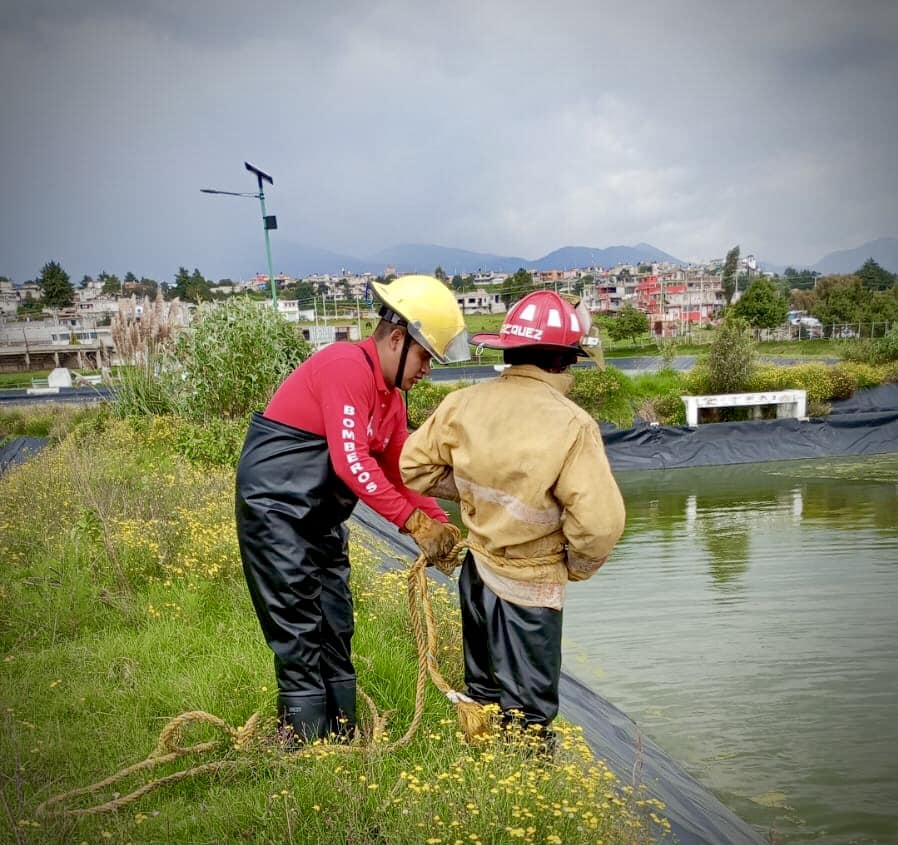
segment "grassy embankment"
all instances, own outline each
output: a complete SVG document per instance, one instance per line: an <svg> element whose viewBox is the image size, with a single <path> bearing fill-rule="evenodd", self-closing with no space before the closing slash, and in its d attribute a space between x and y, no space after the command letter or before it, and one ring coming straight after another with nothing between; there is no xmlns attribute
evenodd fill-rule
<svg viewBox="0 0 898 845"><path fill-rule="evenodd" d="M655 842L666 830L654 802L645 802L590 754L577 727L561 725L561 750L554 763L528 755L522 747L489 740L470 746L461 741L452 706L429 686L423 723L410 746L397 750L347 751L324 744L311 755L289 755L274 742L275 691L270 663L242 580L232 521L233 470L194 466L176 451L178 421L169 417L127 423L96 412L53 408L3 416L0 426L7 434L35 414L60 442L0 479L0 792L0 842L430 842ZM236 728L257 711L263 716L260 736L240 752L225 750L179 761L112 787L123 795L148 779L221 756L240 762L235 768L168 786L115 813L81 818L37 816L36 806L54 794L90 784L146 757L169 718L193 708L216 714ZM387 718L387 741L402 735L412 717L415 663L403 574L377 574L380 552L371 538L354 528L352 546L357 631L353 645L361 684ZM440 665L452 684L461 684L457 612L447 591L434 591L440 630ZM184 738L184 745L216 736L207 726Z"/></svg>

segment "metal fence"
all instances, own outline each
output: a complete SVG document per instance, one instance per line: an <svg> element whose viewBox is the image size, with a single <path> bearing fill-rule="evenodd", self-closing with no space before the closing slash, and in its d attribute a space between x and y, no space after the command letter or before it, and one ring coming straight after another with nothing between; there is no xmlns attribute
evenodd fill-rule
<svg viewBox="0 0 898 845"><path fill-rule="evenodd" d="M772 329L754 329L753 333L756 340L761 341L778 341L819 339L823 338L831 340L854 340L864 338L877 338L885 336L896 323L888 321L877 322L829 323L812 324L798 323Z"/></svg>

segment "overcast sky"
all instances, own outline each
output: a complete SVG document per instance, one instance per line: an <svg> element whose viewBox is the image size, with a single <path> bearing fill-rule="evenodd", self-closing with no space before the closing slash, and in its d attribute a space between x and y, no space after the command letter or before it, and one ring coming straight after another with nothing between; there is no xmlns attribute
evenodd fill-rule
<svg viewBox="0 0 898 845"><path fill-rule="evenodd" d="M215 278L232 275L241 249L264 251L258 201L200 194L200 187L252 192L256 186L242 164L247 159L275 176L267 204L281 226L272 239L276 270L278 238L364 257L396 243L421 242L535 259L563 245L602 246L648 242L686 261L721 256L735 243L769 263L814 263L826 253L898 233L898 3L831 0L603 2L599 0L424 2L269 0L260 4L212 0L4 0L0 5L0 102L2 109L0 272L19 281L36 276L45 261L57 258L76 280L103 270L171 279L182 264Z"/></svg>

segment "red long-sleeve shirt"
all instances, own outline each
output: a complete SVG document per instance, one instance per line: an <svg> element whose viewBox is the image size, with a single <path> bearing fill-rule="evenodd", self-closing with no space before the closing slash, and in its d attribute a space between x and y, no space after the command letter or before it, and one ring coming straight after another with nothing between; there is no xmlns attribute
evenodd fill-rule
<svg viewBox="0 0 898 845"><path fill-rule="evenodd" d="M399 469L399 456L408 434L404 405L399 390L386 388L374 340L370 338L360 343L336 342L315 353L289 376L276 391L264 413L265 418L326 437L332 466L351 491L382 516L400 527L404 526L414 509L419 508L433 518L446 522L447 516L434 499L408 489L402 481Z"/></svg>

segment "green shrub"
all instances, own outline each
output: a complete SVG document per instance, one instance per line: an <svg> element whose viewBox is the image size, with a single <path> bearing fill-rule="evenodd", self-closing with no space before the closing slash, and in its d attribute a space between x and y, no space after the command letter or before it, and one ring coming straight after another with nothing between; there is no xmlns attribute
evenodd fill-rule
<svg viewBox="0 0 898 845"><path fill-rule="evenodd" d="M830 377L832 386L830 398L834 400L840 400L849 398L858 388L858 380L851 370L842 365L838 365L830 369Z"/></svg>
<svg viewBox="0 0 898 845"><path fill-rule="evenodd" d="M885 363L898 361L898 326L894 326L884 337L873 340L871 363Z"/></svg>
<svg viewBox="0 0 898 845"><path fill-rule="evenodd" d="M867 363L857 362L847 362L841 364L838 368L854 380L857 389L865 389L876 386L882 382L885 370L881 370Z"/></svg>
<svg viewBox="0 0 898 845"><path fill-rule="evenodd" d="M825 403L832 395L833 386L829 368L822 364L801 364L787 369L788 377L788 382L784 387L803 389L807 392L807 398L809 406L813 403Z"/></svg>
<svg viewBox="0 0 898 845"><path fill-rule="evenodd" d="M677 342L675 338L656 338L655 342L658 349L658 354L660 361L660 371L665 372L673 370L673 364L677 351Z"/></svg>
<svg viewBox="0 0 898 845"><path fill-rule="evenodd" d="M613 367L607 367L603 369L595 368L579 368L572 370L574 377L574 385L568 397L594 417L598 417L609 399L623 393L628 385L627 376L619 370Z"/></svg>
<svg viewBox="0 0 898 845"><path fill-rule="evenodd" d="M710 371L706 362L699 362L687 373L684 379L684 390L686 395L706 395L712 392L710 387L711 381Z"/></svg>
<svg viewBox="0 0 898 845"><path fill-rule="evenodd" d="M841 350L841 355L843 359L847 361L869 363L873 357L873 341L867 338L844 341Z"/></svg>
<svg viewBox="0 0 898 845"><path fill-rule="evenodd" d="M790 386L788 372L789 368L773 365L761 365L753 368L751 375L746 386L747 390L753 392L761 392L784 389Z"/></svg>
<svg viewBox="0 0 898 845"><path fill-rule="evenodd" d="M235 467L239 459L249 422L248 418L231 419L227 418L211 418L202 423L184 420L178 427L175 442L175 449L194 463L207 466Z"/></svg>
<svg viewBox="0 0 898 845"><path fill-rule="evenodd" d="M645 400L639 407L637 414L639 418L648 423L655 422L664 425L685 425L686 421L685 407L679 395L668 395Z"/></svg>
<svg viewBox="0 0 898 845"><path fill-rule="evenodd" d="M438 384L428 380L421 380L407 394L409 422L412 428L418 428L430 416L445 396L457 388L450 384Z"/></svg>
<svg viewBox="0 0 898 845"><path fill-rule="evenodd" d="M743 391L751 375L754 356L754 348L749 325L745 320L735 317L728 317L719 328L708 352L707 361L709 376L709 388L711 393L734 393Z"/></svg>
<svg viewBox="0 0 898 845"><path fill-rule="evenodd" d="M265 407L278 386L311 352L311 348L293 326L268 305L259 305L243 296L209 307L197 316L193 324L178 337L171 356L176 378L172 380L175 410L186 417L199 422L220 416L240 418Z"/></svg>

